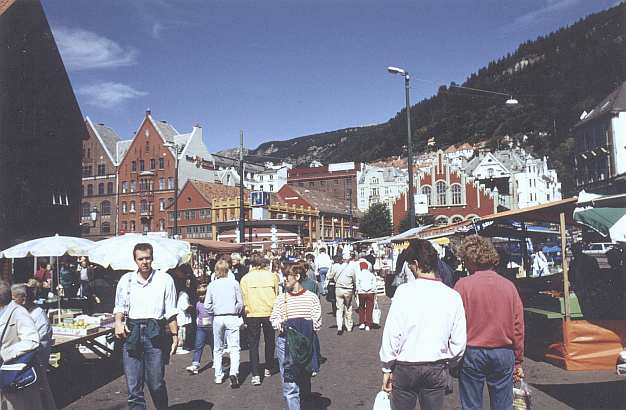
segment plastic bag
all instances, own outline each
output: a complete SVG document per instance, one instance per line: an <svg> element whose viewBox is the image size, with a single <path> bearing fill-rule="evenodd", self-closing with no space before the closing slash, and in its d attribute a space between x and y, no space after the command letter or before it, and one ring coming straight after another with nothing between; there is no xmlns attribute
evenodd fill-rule
<svg viewBox="0 0 626 410"><path fill-rule="evenodd" d="M521 382L515 384L513 388L513 410L531 410L531 392L529 387L527 383L523 379L519 381Z"/></svg>
<svg viewBox="0 0 626 410"><path fill-rule="evenodd" d="M380 391L377 395L374 403L373 410L391 410L391 403L390 398L388 393L384 391Z"/></svg>
<svg viewBox="0 0 626 410"><path fill-rule="evenodd" d="M382 313L379 307L377 299L375 299L374 305L372 313L372 321L375 325L380 326Z"/></svg>

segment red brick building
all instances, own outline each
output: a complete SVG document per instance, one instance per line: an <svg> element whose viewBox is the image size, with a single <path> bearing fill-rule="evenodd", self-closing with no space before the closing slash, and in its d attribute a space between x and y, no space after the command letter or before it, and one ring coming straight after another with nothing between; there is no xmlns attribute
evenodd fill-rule
<svg viewBox="0 0 626 410"><path fill-rule="evenodd" d="M415 180L415 191L421 193L428 206L428 214L433 216L436 224L441 225L459 222L479 216L485 216L497 212L498 202L498 192L486 188L477 181L458 168L450 166L449 161L441 151L430 167L419 170ZM406 196L404 192L394 204L392 212L393 218L393 224L396 229L405 217L408 206Z"/></svg>
<svg viewBox="0 0 626 410"><path fill-rule="evenodd" d="M361 164L353 162L345 163L332 164L320 166L300 167L289 169L287 175L287 183L292 186L311 189L327 193L336 198L348 202L352 201L352 205L356 210L357 204L357 176L361 168Z"/></svg>

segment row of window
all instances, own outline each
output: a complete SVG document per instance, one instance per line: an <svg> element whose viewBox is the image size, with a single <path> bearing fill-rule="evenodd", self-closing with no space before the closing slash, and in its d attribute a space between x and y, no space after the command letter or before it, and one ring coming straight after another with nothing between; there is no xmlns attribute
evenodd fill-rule
<svg viewBox="0 0 626 410"><path fill-rule="evenodd" d="M447 205L447 193L448 187L446 183L442 181L436 182L436 195L435 197L436 205ZM460 184L453 184L450 186L451 192L451 205L462 205L462 190ZM427 197L428 205L429 206L435 205L431 202L433 201L432 194L432 188L429 186L423 186L421 189L421 193Z"/></svg>
<svg viewBox="0 0 626 410"><path fill-rule="evenodd" d="M82 176L85 177L89 177L93 176L93 166L91 165L86 165L82 166ZM106 174L106 165L104 164L98 164L97 167L97 176L105 176Z"/></svg>
<svg viewBox="0 0 626 410"><path fill-rule="evenodd" d="M274 187L271 183L269 186L269 192L274 192ZM260 191L264 191L264 185L258 185L258 190ZM251 190L255 191L257 187L257 185L253 185L255 184L251 185Z"/></svg>
<svg viewBox="0 0 626 410"><path fill-rule="evenodd" d="M106 192L105 189L105 183L99 183L97 187L97 195L114 194L114 183L109 181L106 185ZM85 192L85 187L83 184L81 187L83 197L88 196L94 196L94 188L93 184L87 184Z"/></svg>
<svg viewBox="0 0 626 410"><path fill-rule="evenodd" d="M122 181L121 188L121 193L131 193L136 192L137 188L137 180L132 180L130 181ZM163 190L167 189L170 190L175 188L175 181L173 177L168 177L167 180L162 177L159 180L159 190ZM154 188L152 179L139 179L139 192L153 191Z"/></svg>
<svg viewBox="0 0 626 410"><path fill-rule="evenodd" d="M112 210L111 202L105 200L100 203L100 207L99 211L101 215L111 215L111 208ZM90 217L90 216L92 209L91 204L88 202L83 202L81 205L81 216L84 217Z"/></svg>
<svg viewBox="0 0 626 410"><path fill-rule="evenodd" d="M136 172L137 170L137 165L139 165L139 171L145 171L145 164L146 166L145 160L142 159L137 162L136 160L131 161L131 172ZM156 169L156 163L157 163L156 159L153 158L149 160L149 169L152 170ZM159 158L158 159L158 168L160 169L164 169L165 165L165 158L161 157Z"/></svg>
<svg viewBox="0 0 626 410"><path fill-rule="evenodd" d="M110 234L111 232L111 224L108 222L103 222L100 226L100 233L103 234ZM85 224L83 225L82 226L82 231L83 235L87 235L91 234L91 230L92 228L89 224Z"/></svg>
<svg viewBox="0 0 626 410"><path fill-rule="evenodd" d="M133 200L129 202L123 201L121 204L121 210L122 214L131 213L136 212L136 201ZM153 211L153 207L152 203L145 200L140 200L140 212L144 213ZM174 202L174 198L167 198L167 203L165 199L161 198L159 201L159 210L164 211L166 207L166 203L168 207Z"/></svg>

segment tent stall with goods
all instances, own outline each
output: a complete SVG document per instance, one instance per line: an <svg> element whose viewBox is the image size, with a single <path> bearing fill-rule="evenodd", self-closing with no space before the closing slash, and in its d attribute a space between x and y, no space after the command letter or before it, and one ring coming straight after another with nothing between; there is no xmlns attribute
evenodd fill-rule
<svg viewBox="0 0 626 410"><path fill-rule="evenodd" d="M575 295L570 293L569 284L569 271L566 241L566 226L581 223L589 225L590 215L585 223L580 216L581 209L575 210L584 204L584 211L591 211L590 204L573 197L532 207L504 212L482 218L480 224L492 223L506 218L525 223L533 223L537 222L558 224L561 238L561 247L563 255L562 291L545 292L544 297L553 300L552 308L530 306L525 300L525 308L527 328L526 344L530 347L541 346L546 348L542 353L546 359L568 370L613 370L618 356L626 344L626 320L585 320ZM603 206L610 208L609 214L623 213L626 203L617 201L614 197L612 203L604 202ZM604 218L605 232L609 233L608 224L614 219ZM597 199L593 208L596 213L601 209L597 205L603 201ZM614 230L619 241L619 235L625 233ZM599 232L604 228L595 227ZM602 218L595 218L596 223ZM485 229L481 234L487 234Z"/></svg>

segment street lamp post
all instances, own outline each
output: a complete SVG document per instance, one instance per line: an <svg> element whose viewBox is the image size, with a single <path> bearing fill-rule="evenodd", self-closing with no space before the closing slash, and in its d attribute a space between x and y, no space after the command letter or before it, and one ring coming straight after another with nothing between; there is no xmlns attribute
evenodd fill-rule
<svg viewBox="0 0 626 410"><path fill-rule="evenodd" d="M96 227L96 223L98 210L97 207L94 206L89 215L92 222L92 226L95 227Z"/></svg>
<svg viewBox="0 0 626 410"><path fill-rule="evenodd" d="M173 229L172 236L175 240L178 233L178 190L179 168L179 152L180 146L172 142L167 142L162 145L168 148L173 148L174 152L175 160L175 167L174 188L175 192L174 203L174 224Z"/></svg>
<svg viewBox="0 0 626 410"><path fill-rule="evenodd" d="M410 230L416 226L416 221L414 197L413 186L414 186L413 179L412 143L411 133L410 110L410 79L409 72L401 68L390 66L387 71L392 74L399 74L404 76L405 82L406 115L407 117L407 149L408 185L408 204L409 220Z"/></svg>
<svg viewBox="0 0 626 410"><path fill-rule="evenodd" d="M245 217L244 194L244 161L243 130L240 130L240 139L239 162L239 175L240 179L239 188L239 219L238 223L239 235L239 241L242 245L245 241Z"/></svg>

